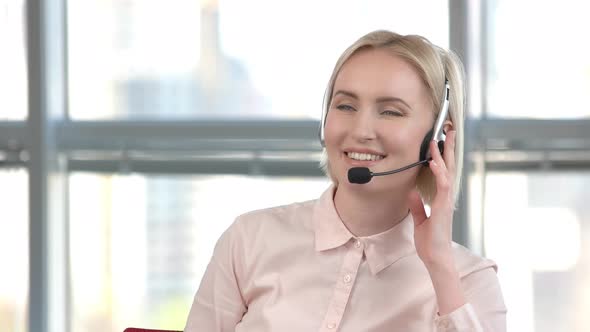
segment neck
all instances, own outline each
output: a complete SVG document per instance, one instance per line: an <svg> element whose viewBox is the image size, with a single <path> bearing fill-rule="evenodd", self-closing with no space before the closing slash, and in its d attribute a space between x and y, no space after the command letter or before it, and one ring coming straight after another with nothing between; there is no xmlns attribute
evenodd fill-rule
<svg viewBox="0 0 590 332"><path fill-rule="evenodd" d="M407 194L405 192L397 193L389 193L386 195L367 195L367 193L361 190L351 190L345 186L338 186L334 198L334 202L336 210L341 219L350 232L356 236L368 236L381 233L393 227L402 221L408 214Z"/></svg>

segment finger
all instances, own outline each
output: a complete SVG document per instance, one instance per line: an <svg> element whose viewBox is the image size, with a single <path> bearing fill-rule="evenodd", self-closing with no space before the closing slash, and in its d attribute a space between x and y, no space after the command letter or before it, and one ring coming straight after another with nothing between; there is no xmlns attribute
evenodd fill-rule
<svg viewBox="0 0 590 332"><path fill-rule="evenodd" d="M445 141L445 147L443 153L443 158L445 162L446 167L450 173L455 174L455 164L456 166L455 157L456 135L456 130L451 130L448 134Z"/></svg>
<svg viewBox="0 0 590 332"><path fill-rule="evenodd" d="M446 169L442 169L444 168L434 160L432 160L429 165L431 170L435 177L436 187L436 195L434 199L433 206L447 205L448 201L450 198L451 183L449 175Z"/></svg>
<svg viewBox="0 0 590 332"><path fill-rule="evenodd" d="M418 226L424 222L427 218L426 212L420 194L414 188L410 193L408 200L409 207L412 214L413 219L415 226Z"/></svg>

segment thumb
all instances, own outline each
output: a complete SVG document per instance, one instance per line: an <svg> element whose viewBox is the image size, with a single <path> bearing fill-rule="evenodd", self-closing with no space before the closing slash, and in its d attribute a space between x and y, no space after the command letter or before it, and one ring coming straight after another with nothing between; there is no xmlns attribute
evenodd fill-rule
<svg viewBox="0 0 590 332"><path fill-rule="evenodd" d="M411 211L415 227L421 225L427 218L426 212L420 195L416 189L413 189L409 195L408 202L410 210Z"/></svg>

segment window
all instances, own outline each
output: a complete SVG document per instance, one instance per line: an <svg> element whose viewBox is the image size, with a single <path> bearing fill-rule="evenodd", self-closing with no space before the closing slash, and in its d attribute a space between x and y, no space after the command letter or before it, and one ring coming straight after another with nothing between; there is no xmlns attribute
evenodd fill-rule
<svg viewBox="0 0 590 332"><path fill-rule="evenodd" d="M141 119L158 120L215 118L222 119L281 118L286 119L319 119L324 90L338 55L356 38L374 29L388 29L402 33L418 33L429 37L433 42L448 46L448 2L432 0L419 2L397 1L374 1L352 2L330 1L239 1L160 0L152 1L126 0L96 0L82 2L72 1L68 2L68 56L70 117L75 120L120 119Z"/></svg>
<svg viewBox="0 0 590 332"><path fill-rule="evenodd" d="M509 312L515 313L508 315L508 330L527 332L578 331L587 330L590 323L586 310L590 304L590 293L588 287L590 283L590 251L587 247L590 242L590 215L587 208L587 198L590 194L590 172L516 172L488 174L486 180L485 209L485 232L486 254L500 265L498 273Z"/></svg>
<svg viewBox="0 0 590 332"><path fill-rule="evenodd" d="M0 97L0 121L5 120L22 120L26 117L28 104L27 101L27 86L26 63L24 24L24 0L0 0L0 45L2 56L0 60Z"/></svg>
<svg viewBox="0 0 590 332"><path fill-rule="evenodd" d="M27 321L26 310L27 306L28 280L29 267L28 262L28 183L27 172L22 169L0 169L0 202L3 202L2 215L0 222L0 261L2 265L2 273L0 273L0 331L26 332Z"/></svg>
<svg viewBox="0 0 590 332"><path fill-rule="evenodd" d="M590 45L584 41L590 28L590 22L586 15L590 10L590 3L583 1L569 0L557 2L545 1L498 1L487 2L490 22L489 87L488 91L489 107L489 116L495 117L544 119L551 118L577 118L590 117Z"/></svg>

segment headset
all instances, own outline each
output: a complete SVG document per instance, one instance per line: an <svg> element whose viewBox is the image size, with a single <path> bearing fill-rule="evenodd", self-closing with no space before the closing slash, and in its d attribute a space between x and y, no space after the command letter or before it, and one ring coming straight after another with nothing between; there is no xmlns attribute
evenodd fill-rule
<svg viewBox="0 0 590 332"><path fill-rule="evenodd" d="M391 171L376 173L371 172L368 168L362 167L354 167L349 170L348 177L350 182L361 184L369 182L373 176L377 176L393 174L423 164L428 167L428 163L432 158L429 149L430 140L437 141L437 146L442 156L444 149L444 143L446 138L446 134L443 129L443 125L448 115L450 92L450 84L445 77L445 90L443 96L442 106L437 118L432 129L427 132L421 144L419 156L419 161L401 168ZM321 145L325 148L325 126L329 105L328 101L333 90L329 86L324 95L323 109L321 121L318 135L320 140Z"/></svg>
<svg viewBox="0 0 590 332"><path fill-rule="evenodd" d="M432 160L429 149L429 143L431 140L435 140L442 156L444 149L444 143L446 139L446 134L443 129L444 122L448 115L449 102L450 94L450 85L447 79L445 77L445 88L441 110L433 127L427 134L424 139L421 145L420 154L420 160Z"/></svg>

